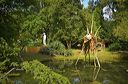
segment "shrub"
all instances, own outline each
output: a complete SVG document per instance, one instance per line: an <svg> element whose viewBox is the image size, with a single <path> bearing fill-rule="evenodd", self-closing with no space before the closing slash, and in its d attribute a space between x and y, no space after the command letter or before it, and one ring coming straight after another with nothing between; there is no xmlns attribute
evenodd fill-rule
<svg viewBox="0 0 128 84"><path fill-rule="evenodd" d="M1 66L0 70L3 70L9 68L9 65L10 67L11 63L14 63L15 59L18 55L20 51L20 49L16 43L11 44L10 46L9 43L7 43L5 39L1 38L0 39L0 68ZM8 67L7 68L7 66L8 66Z"/></svg>
<svg viewBox="0 0 128 84"><path fill-rule="evenodd" d="M71 56L72 55L72 51L70 50L66 50L64 44L63 44L59 41L55 41L51 43L46 47L44 47L42 48L42 52L43 54L52 55L58 55Z"/></svg>
<svg viewBox="0 0 128 84"><path fill-rule="evenodd" d="M64 54L63 52L64 56L69 56L73 55L72 50L70 49L66 50L65 50Z"/></svg>
<svg viewBox="0 0 128 84"><path fill-rule="evenodd" d="M117 43L112 43L109 47L110 52L111 51L120 50L121 49L121 45L120 44L116 42Z"/></svg>
<svg viewBox="0 0 128 84"><path fill-rule="evenodd" d="M49 47L43 47L41 51L42 54L48 55L52 55L52 51L54 51Z"/></svg>
<svg viewBox="0 0 128 84"><path fill-rule="evenodd" d="M51 48L55 50L63 51L65 48L64 44L59 41L55 41L53 42L48 46Z"/></svg>
<svg viewBox="0 0 128 84"><path fill-rule="evenodd" d="M53 55L62 55L64 53L65 47L60 41L55 41L51 43L48 45L48 46L43 48L43 52L44 54Z"/></svg>

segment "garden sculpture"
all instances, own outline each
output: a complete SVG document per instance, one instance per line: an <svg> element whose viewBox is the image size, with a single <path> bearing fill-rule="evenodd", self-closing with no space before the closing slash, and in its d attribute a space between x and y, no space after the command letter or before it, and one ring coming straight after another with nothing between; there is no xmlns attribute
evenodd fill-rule
<svg viewBox="0 0 128 84"><path fill-rule="evenodd" d="M82 51L84 51L85 57L85 62L86 60L87 54L89 57L89 64L90 62L90 55L92 54L93 57L94 55L94 64L96 68L96 64L98 64L99 68L100 66L100 65L97 55L97 49L96 51L97 41L96 36L92 33L88 33L90 34L85 35L83 39L84 41L83 42ZM96 62L97 60L97 63Z"/></svg>
<svg viewBox="0 0 128 84"><path fill-rule="evenodd" d="M87 33L83 38L83 43L81 52L84 52L85 57L84 61L86 61L86 57L89 56L89 64L90 62L90 55L92 54L94 57L94 64L96 68L96 64L98 64L98 67L100 67L100 63L98 58L97 55L97 48L96 50L97 46L97 36L96 38L97 34L97 33L100 28L100 26L96 31L94 35L92 31L93 25L93 16L92 18L91 30L90 33L88 27L87 29ZM75 65L76 65L79 59L79 56L78 58ZM96 62L97 62L97 63L96 63Z"/></svg>
<svg viewBox="0 0 128 84"><path fill-rule="evenodd" d="M43 45L47 46L46 45L46 35L47 34L43 33Z"/></svg>

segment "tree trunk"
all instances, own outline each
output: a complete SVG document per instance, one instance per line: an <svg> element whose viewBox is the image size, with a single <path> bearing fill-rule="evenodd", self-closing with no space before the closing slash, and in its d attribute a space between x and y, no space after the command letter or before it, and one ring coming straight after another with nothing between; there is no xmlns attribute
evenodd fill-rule
<svg viewBox="0 0 128 84"><path fill-rule="evenodd" d="M71 47L71 41L66 41L67 45L67 48L70 49Z"/></svg>

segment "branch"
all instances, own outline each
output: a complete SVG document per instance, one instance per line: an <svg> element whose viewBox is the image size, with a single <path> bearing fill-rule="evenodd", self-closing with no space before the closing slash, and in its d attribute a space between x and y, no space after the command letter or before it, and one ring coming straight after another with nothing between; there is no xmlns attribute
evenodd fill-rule
<svg viewBox="0 0 128 84"><path fill-rule="evenodd" d="M6 73L4 73L6 74L0 77L2 78L6 77L9 73L13 71L15 68L13 68Z"/></svg>

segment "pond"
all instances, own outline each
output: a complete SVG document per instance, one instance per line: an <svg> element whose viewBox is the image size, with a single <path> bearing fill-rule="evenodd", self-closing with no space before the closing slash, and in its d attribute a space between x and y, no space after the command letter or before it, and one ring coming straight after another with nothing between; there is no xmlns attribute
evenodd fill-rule
<svg viewBox="0 0 128 84"><path fill-rule="evenodd" d="M112 62L107 63L103 63L101 64L101 68L96 67L95 69L93 65L88 65L87 63L85 66L84 62L80 61L78 62L77 66L75 66L73 61L47 61L49 62L44 62L42 63L48 66L54 71L66 77L70 80L71 84L128 84L128 62L116 62L112 63ZM32 75L28 74L24 72L21 72L21 75L18 77L13 77L9 78L13 81L14 84L37 84L38 82L38 81L33 79Z"/></svg>

